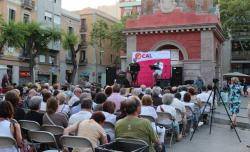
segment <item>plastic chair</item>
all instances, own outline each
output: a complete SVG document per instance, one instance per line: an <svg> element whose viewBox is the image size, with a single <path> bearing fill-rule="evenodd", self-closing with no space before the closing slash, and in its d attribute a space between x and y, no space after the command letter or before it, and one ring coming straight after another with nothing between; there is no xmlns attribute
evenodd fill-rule
<svg viewBox="0 0 250 152"><path fill-rule="evenodd" d="M10 137L8 137L0 136L0 147L10 147L14 146L17 150L18 152L18 147L15 139Z"/></svg>
<svg viewBox="0 0 250 152"><path fill-rule="evenodd" d="M103 127L107 135L109 135L111 141L114 140L115 136L115 127L113 123L109 122L104 122L104 123Z"/></svg>
<svg viewBox="0 0 250 152"><path fill-rule="evenodd" d="M49 132L43 131L30 131L29 130L28 135L31 141L33 146L35 147L34 145L34 141L35 143L44 144L54 144L56 146L56 150L47 150L43 152L60 152L60 151L55 138L53 134ZM35 150L37 151L36 147Z"/></svg>
<svg viewBox="0 0 250 152"><path fill-rule="evenodd" d="M27 120L19 120L19 122L21 129L28 131L39 131L40 129L40 124L38 122Z"/></svg>
<svg viewBox="0 0 250 152"><path fill-rule="evenodd" d="M94 152L94 148L91 142L86 138L74 136L65 136L65 135L60 138L61 143L64 148L88 148Z"/></svg>

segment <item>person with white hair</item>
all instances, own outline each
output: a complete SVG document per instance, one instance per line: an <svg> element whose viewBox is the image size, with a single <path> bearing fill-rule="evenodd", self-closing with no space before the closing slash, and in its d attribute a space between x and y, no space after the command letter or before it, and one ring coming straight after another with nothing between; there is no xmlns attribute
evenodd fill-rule
<svg viewBox="0 0 250 152"><path fill-rule="evenodd" d="M28 109L29 109L29 103L32 97L37 95L38 94L35 89L30 89L28 93L28 95L25 99L23 104L23 108Z"/></svg>
<svg viewBox="0 0 250 152"><path fill-rule="evenodd" d="M154 88L153 86L152 95L153 105L156 106L162 105L162 98L160 97L161 91L162 91L160 87L156 86Z"/></svg>
<svg viewBox="0 0 250 152"><path fill-rule="evenodd" d="M75 105L77 106L72 107L71 110L70 114L72 115L79 112L80 110L81 112L81 100L88 99L92 99L91 95L92 94L88 93L85 92L81 94L80 97L79 101L75 102Z"/></svg>
<svg viewBox="0 0 250 152"><path fill-rule="evenodd" d="M41 126L43 122L43 113L40 113L39 111L41 104L42 100L43 101L42 97L38 96L33 96L30 100L29 105L30 111L25 115L24 119L27 120L35 121L39 123Z"/></svg>
<svg viewBox="0 0 250 152"><path fill-rule="evenodd" d="M179 129L179 125L178 122L175 121L177 113L176 115L176 111L174 107L172 106L171 105L173 101L174 97L172 94L168 93L166 94L164 94L162 98L163 105L160 105L158 106L156 111L159 112L163 112L171 114L172 118L174 121L174 122L173 126L175 131L177 135L177 139L178 141L181 140L182 136L182 134Z"/></svg>
<svg viewBox="0 0 250 152"><path fill-rule="evenodd" d="M63 114L69 115L70 111L69 105L66 104L66 97L64 93L59 93L56 97L57 101L58 99L59 105L57 111L58 112L65 113Z"/></svg>
<svg viewBox="0 0 250 152"><path fill-rule="evenodd" d="M152 89L148 87L148 88L145 89L145 94L148 95L152 95Z"/></svg>
<svg viewBox="0 0 250 152"><path fill-rule="evenodd" d="M70 107L73 106L74 103L80 100L79 99L79 98L82 92L82 89L77 87L76 87L73 92L74 94L68 102L68 104Z"/></svg>

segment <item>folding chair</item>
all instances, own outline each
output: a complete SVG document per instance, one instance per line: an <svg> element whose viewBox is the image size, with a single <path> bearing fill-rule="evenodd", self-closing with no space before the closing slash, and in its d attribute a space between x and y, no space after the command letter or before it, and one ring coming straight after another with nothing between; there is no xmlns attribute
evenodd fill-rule
<svg viewBox="0 0 250 152"><path fill-rule="evenodd" d="M19 151L18 148L16 141L14 138L8 137L0 136L0 148L15 147L16 150Z"/></svg>
<svg viewBox="0 0 250 152"><path fill-rule="evenodd" d="M54 135L58 145L60 148L62 147L60 143L60 137L63 135L64 129L62 126L46 125L43 125L41 128L42 131L46 131L52 133Z"/></svg>
<svg viewBox="0 0 250 152"><path fill-rule="evenodd" d="M49 132L43 131L29 131L28 134L29 137L32 143L32 144L35 148L36 152L37 152L37 150L35 146L34 145L34 141L35 143L44 144L54 144L56 146L56 150L47 150L43 152L60 152L60 150L58 146L55 138L53 134Z"/></svg>
<svg viewBox="0 0 250 152"><path fill-rule="evenodd" d="M113 124L110 122L104 122L104 126L103 127L107 135L109 135L110 139L110 141L113 141L115 138L115 128L114 124Z"/></svg>
<svg viewBox="0 0 250 152"><path fill-rule="evenodd" d="M39 131L40 129L40 124L38 122L27 120L19 120L19 122L21 129L28 131Z"/></svg>
<svg viewBox="0 0 250 152"><path fill-rule="evenodd" d="M185 106L187 119L187 125L186 132L190 132L189 131L192 126L193 124L194 126L193 122L195 115L195 114L190 106Z"/></svg>
<svg viewBox="0 0 250 152"><path fill-rule="evenodd" d="M61 143L64 149L65 148L84 148L88 149L87 148L93 151L94 152L94 148L91 142L86 138L74 136L62 136L60 139Z"/></svg>
<svg viewBox="0 0 250 152"><path fill-rule="evenodd" d="M19 120L20 128L21 126L22 136L23 136L25 140L26 138L29 142L30 140L28 137L28 131L39 131L41 128L39 123L34 121L26 120Z"/></svg>
<svg viewBox="0 0 250 152"><path fill-rule="evenodd" d="M62 126L46 125L43 125L41 128L42 131L46 131L51 133L55 136L58 136L63 135L64 129Z"/></svg>
<svg viewBox="0 0 250 152"><path fill-rule="evenodd" d="M166 132L166 134L169 133L171 134L170 141L170 147L172 147L172 143L174 135L174 120L171 114L166 112L157 112L158 117L156 123L157 126L160 126L165 128Z"/></svg>

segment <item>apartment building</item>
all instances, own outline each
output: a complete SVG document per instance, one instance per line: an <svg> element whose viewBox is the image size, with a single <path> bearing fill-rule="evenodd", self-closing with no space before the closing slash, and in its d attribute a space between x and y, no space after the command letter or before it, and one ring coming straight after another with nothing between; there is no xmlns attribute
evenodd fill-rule
<svg viewBox="0 0 250 152"><path fill-rule="evenodd" d="M80 31L81 39L88 44L86 47L86 54L82 55L82 57L86 56L86 59L84 63L88 63L87 64L83 66L79 65L78 73L79 75L79 79L85 78L88 77L90 82L97 82L103 85L105 85L106 81L106 68L109 66L114 66L115 61L119 54L111 48L110 43L111 42L107 41L103 44L104 50L105 51L101 51L96 47L91 46L89 42L90 42L91 38L91 32L93 29L93 24L99 20L103 20L104 21L110 26L118 22L118 21L115 17L111 16L106 13L99 10L90 8L87 8L76 12L80 15L81 21L81 26Z"/></svg>
<svg viewBox="0 0 250 152"><path fill-rule="evenodd" d="M21 22L27 22L34 21L39 23L45 28L53 28L58 30L62 32L71 31L77 33L80 37L79 33L80 25L80 16L71 12L61 9L61 0L0 0L0 14L6 22L10 21ZM44 82L48 82L52 83L57 82L65 83L69 74L71 70L71 65L67 63L67 59L69 59L67 50L63 50L62 45L60 41L51 42L48 46L49 50L45 52L38 55L36 59L36 64L33 69L35 79ZM0 75L2 76L7 73L11 77L12 83L20 84L24 84L32 81L30 77L30 71L28 62L29 60L23 53L20 49L16 48L11 48L5 47L3 55L0 56ZM0 77L0 81L2 78Z"/></svg>
<svg viewBox="0 0 250 152"><path fill-rule="evenodd" d="M12 83L16 83L16 84L29 82L31 81L30 79L29 66L21 50L17 48L13 48L7 47L5 45L3 53L0 57L0 81L2 80L2 76L7 73L8 73L9 76ZM33 21L35 20L37 15L35 10L37 6L36 3L38 2L35 0L0 0L0 14L4 20L4 21L9 22L9 21L22 22L26 22Z"/></svg>

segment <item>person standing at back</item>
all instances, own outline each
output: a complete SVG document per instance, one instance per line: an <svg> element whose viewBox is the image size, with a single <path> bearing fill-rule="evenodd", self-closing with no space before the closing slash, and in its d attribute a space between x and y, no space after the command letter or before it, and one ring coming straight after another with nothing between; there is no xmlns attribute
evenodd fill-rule
<svg viewBox="0 0 250 152"><path fill-rule="evenodd" d="M115 111L119 110L120 108L121 102L126 100L126 97L120 95L120 89L119 85L115 84L113 87L113 92L107 99L107 101L110 101L115 103L115 107L116 107Z"/></svg>
<svg viewBox="0 0 250 152"><path fill-rule="evenodd" d="M229 99L230 110L232 114L232 121L231 128L232 128L236 127L237 123L236 117L237 119L237 115L239 112L239 110L241 102L240 98L241 94L241 85L239 83L239 79L236 77L235 77L231 78L230 92Z"/></svg>
<svg viewBox="0 0 250 152"><path fill-rule="evenodd" d="M201 90L204 85L204 82L200 76L198 76L194 83L194 84L197 88L199 93L202 91L203 90Z"/></svg>

